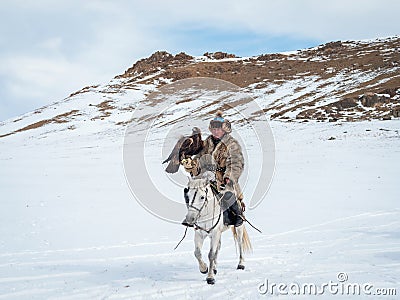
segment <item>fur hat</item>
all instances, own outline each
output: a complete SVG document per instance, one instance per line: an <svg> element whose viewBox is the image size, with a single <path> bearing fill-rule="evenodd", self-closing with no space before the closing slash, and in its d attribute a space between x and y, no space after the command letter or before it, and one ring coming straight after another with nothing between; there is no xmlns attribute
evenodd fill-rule
<svg viewBox="0 0 400 300"><path fill-rule="evenodd" d="M232 129L231 128L231 124L228 120L223 117L223 115L222 111L218 110L215 117L211 120L209 126L209 128L210 132L212 128L221 128L227 133L231 133Z"/></svg>

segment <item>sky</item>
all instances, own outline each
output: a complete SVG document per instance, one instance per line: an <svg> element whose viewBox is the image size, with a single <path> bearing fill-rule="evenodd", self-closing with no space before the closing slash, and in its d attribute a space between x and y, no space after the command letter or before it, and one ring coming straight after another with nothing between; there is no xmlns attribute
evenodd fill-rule
<svg viewBox="0 0 400 300"><path fill-rule="evenodd" d="M206 52L222 51L242 56L253 56L261 54L297 50L316 46L330 41L370 39L400 35L398 16L400 0L338 0L332 1L310 0L248 0L244 1L208 0L197 1L183 0L158 1L98 0L0 0L0 122L66 98L72 93L86 86L103 83L122 73L140 59L149 56L155 51L162 50L175 54L183 51L191 55L201 55Z"/></svg>

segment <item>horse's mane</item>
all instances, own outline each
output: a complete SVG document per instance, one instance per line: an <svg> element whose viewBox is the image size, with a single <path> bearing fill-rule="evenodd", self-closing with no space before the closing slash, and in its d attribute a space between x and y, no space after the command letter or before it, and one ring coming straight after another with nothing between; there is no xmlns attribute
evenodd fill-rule
<svg viewBox="0 0 400 300"><path fill-rule="evenodd" d="M215 175L214 173L210 171L206 171L192 178L189 178L189 181L188 186L191 188L204 188L208 183L209 185L210 180L215 180Z"/></svg>
<svg viewBox="0 0 400 300"><path fill-rule="evenodd" d="M189 180L188 187L191 188L204 188L208 183L208 181L206 179L202 178L192 178L190 179Z"/></svg>

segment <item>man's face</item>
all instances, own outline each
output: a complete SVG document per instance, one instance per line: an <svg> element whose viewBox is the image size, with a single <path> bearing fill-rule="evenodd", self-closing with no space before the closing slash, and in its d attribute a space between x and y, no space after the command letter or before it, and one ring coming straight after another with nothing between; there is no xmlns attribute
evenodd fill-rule
<svg viewBox="0 0 400 300"><path fill-rule="evenodd" d="M221 128L212 128L211 131L213 137L214 135L214 138L221 139L225 133L225 131Z"/></svg>

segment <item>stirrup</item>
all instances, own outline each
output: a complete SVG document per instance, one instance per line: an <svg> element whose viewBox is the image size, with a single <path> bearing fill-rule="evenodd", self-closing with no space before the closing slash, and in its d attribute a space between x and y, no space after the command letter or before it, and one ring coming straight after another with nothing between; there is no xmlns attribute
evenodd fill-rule
<svg viewBox="0 0 400 300"><path fill-rule="evenodd" d="M238 227L242 225L244 220L243 221L243 217L241 215L237 215L236 217L236 221L234 225L234 227Z"/></svg>

